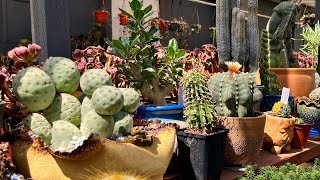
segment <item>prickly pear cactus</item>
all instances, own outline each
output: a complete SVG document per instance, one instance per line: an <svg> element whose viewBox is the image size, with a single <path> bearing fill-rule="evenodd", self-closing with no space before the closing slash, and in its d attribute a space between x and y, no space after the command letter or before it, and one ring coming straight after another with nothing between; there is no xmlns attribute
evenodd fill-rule
<svg viewBox="0 0 320 180"><path fill-rule="evenodd" d="M216 102L216 111L219 116L234 117L255 117L254 106L257 103L262 100L262 93L256 88L255 79L255 73L243 73L239 72L241 65L236 62L226 62L229 70L228 72L219 73L215 73L210 79L208 84L214 101Z"/></svg>
<svg viewBox="0 0 320 180"><path fill-rule="evenodd" d="M63 120L68 121L72 123L76 126L79 126L81 121L80 117L81 115L81 105L78 99L75 97L69 94L65 93L58 93L55 98L53 102L48 108L43 111L44 116L46 117L48 121L52 123L55 121L59 120Z"/></svg>
<svg viewBox="0 0 320 180"><path fill-rule="evenodd" d="M272 115L275 116L285 118L289 118L291 117L291 113L292 111L290 106L289 105L282 102L278 102L276 103L275 103L272 109Z"/></svg>
<svg viewBox="0 0 320 180"><path fill-rule="evenodd" d="M45 63L43 68L46 73L50 76L54 83L56 88L56 91L61 93L65 93L72 94L78 89L80 80L80 73L75 62L67 58L63 57L49 57L51 58L47 59Z"/></svg>
<svg viewBox="0 0 320 180"><path fill-rule="evenodd" d="M132 113L136 111L140 104L140 94L139 96L138 92L131 88L119 88L123 95L124 99L124 101L122 109L127 112Z"/></svg>
<svg viewBox="0 0 320 180"><path fill-rule="evenodd" d="M104 115L113 115L117 113L122 109L124 101L124 98L120 90L119 89L112 86L103 86L94 91L94 92L91 99L93 106L93 107L97 113Z"/></svg>
<svg viewBox="0 0 320 180"><path fill-rule="evenodd" d="M83 74L80 79L80 86L83 92L88 95L92 95L95 90L101 86L112 85L111 79L109 75L105 70L101 69L90 69L83 73Z"/></svg>
<svg viewBox="0 0 320 180"><path fill-rule="evenodd" d="M82 119L80 129L81 133L86 137L89 137L91 133L95 133L102 137L109 138L112 134L114 126L114 120L112 116L107 116L98 114L98 113L93 110L92 110L86 114Z"/></svg>
<svg viewBox="0 0 320 180"><path fill-rule="evenodd" d="M133 119L131 115L127 112L125 111L121 111L114 115L113 116L115 122L114 127L113 134L119 134L126 135L130 130L133 126Z"/></svg>
<svg viewBox="0 0 320 180"><path fill-rule="evenodd" d="M207 83L208 79L200 71L192 70L185 73L183 77L183 85L184 89L183 94L184 98L186 105L185 103L184 115L191 129L204 130L210 130L215 124L215 109L214 104L212 100L212 97L208 88Z"/></svg>
<svg viewBox="0 0 320 180"><path fill-rule="evenodd" d="M84 138L84 137L80 131L80 129L73 124L67 121L63 120L53 121L52 129L51 134L52 132L52 137L51 142L50 149L54 151L55 153L56 151L63 152L71 152L83 144L83 141L87 138Z"/></svg>
<svg viewBox="0 0 320 180"><path fill-rule="evenodd" d="M25 117L23 121L25 126L26 126L31 129L32 132L39 137L46 143L44 144L50 145L51 139L52 138L51 133L52 126L51 125L47 120L45 117L38 113L32 113Z"/></svg>
<svg viewBox="0 0 320 180"><path fill-rule="evenodd" d="M89 96L85 96L87 97L84 97L82 102L81 105L81 119L89 112L92 110L94 110L91 100L91 97Z"/></svg>
<svg viewBox="0 0 320 180"><path fill-rule="evenodd" d="M16 96L20 102L24 104L27 108L28 112L37 112L46 109L52 102L56 93L54 84L52 80L45 72L38 68L34 67L28 67L18 72L13 81L13 91Z"/></svg>
<svg viewBox="0 0 320 180"><path fill-rule="evenodd" d="M320 88L317 88L313 90L309 95L310 100L312 100L312 101L317 103L320 104Z"/></svg>

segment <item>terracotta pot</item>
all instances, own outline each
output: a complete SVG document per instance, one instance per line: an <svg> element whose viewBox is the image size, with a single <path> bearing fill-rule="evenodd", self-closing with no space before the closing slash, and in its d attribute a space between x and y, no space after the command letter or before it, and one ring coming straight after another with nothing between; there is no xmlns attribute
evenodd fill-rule
<svg viewBox="0 0 320 180"><path fill-rule="evenodd" d="M315 75L316 69L310 68L269 68L270 71L275 73L277 76L282 86L285 87L290 88L290 93L296 97L301 96L308 96L310 92L314 89L315 89Z"/></svg>
<svg viewBox="0 0 320 180"><path fill-rule="evenodd" d="M124 25L124 26L128 24L129 20L129 17L127 15L120 13L122 14L118 14L120 22L120 25Z"/></svg>
<svg viewBox="0 0 320 180"><path fill-rule="evenodd" d="M313 124L296 124L294 127L294 135L291 143L291 147L294 148L303 148L305 145L308 139L309 133L311 128Z"/></svg>
<svg viewBox="0 0 320 180"><path fill-rule="evenodd" d="M109 12L105 10L95 10L94 13L96 23L104 23L108 22L108 20Z"/></svg>
<svg viewBox="0 0 320 180"><path fill-rule="evenodd" d="M237 117L223 117L221 116L217 117L218 121L227 129L229 129L229 132L226 144L224 156L225 164L230 165L240 165L244 166L251 163L255 156L260 150L263 142L263 132L265 124L266 119L266 115L259 112L257 117L245 117L241 118Z"/></svg>
<svg viewBox="0 0 320 180"><path fill-rule="evenodd" d="M263 142L264 148L275 154L279 154L282 152L280 151L286 152L291 150L291 148L290 144L292 140L294 133L294 126L295 122L294 118L285 118L277 117L267 114L266 118L266 122L264 130L264 138Z"/></svg>
<svg viewBox="0 0 320 180"><path fill-rule="evenodd" d="M174 150L176 131L172 128L167 127L161 129L155 134L152 146L136 146L130 143L121 143L107 139L98 137L84 144L84 147L71 154L64 154L56 155L49 151L43 145L39 140L32 142L26 133L18 135L13 147L13 159L18 171L22 173L24 176L39 180L44 180L55 179L59 180L70 179L162 179L172 157Z"/></svg>

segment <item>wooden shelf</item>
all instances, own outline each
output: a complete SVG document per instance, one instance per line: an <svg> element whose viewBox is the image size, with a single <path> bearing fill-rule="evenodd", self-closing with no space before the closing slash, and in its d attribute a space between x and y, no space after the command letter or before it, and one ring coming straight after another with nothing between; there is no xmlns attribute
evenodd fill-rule
<svg viewBox="0 0 320 180"><path fill-rule="evenodd" d="M301 164L308 161L320 156L320 141L314 141L308 140L307 144L306 144L305 148L301 149L292 149L290 152L282 154L276 155L264 150L261 150L258 155L257 155L253 161L255 168L259 168L265 166L271 165L272 166L280 166L288 162L296 164ZM234 179L239 176L244 175L244 173L245 172L234 169L229 169L225 168L222 173L221 178L221 180L229 180Z"/></svg>

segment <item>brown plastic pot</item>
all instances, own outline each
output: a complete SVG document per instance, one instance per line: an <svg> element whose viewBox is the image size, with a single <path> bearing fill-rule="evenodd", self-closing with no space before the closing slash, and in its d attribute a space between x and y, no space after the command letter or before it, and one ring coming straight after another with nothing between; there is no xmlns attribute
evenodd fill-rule
<svg viewBox="0 0 320 180"><path fill-rule="evenodd" d="M120 22L120 25L124 25L124 26L128 24L129 20L129 17L126 15L121 13L119 14L118 14Z"/></svg>
<svg viewBox="0 0 320 180"><path fill-rule="evenodd" d="M94 13L96 23L107 23L108 21L109 12L105 10L95 10Z"/></svg>
<svg viewBox="0 0 320 180"><path fill-rule="evenodd" d="M308 139L309 134L310 130L313 125L314 124L309 124L305 123L307 124L296 124L294 128L294 136L291 143L291 147L293 148L300 149L304 147Z"/></svg>

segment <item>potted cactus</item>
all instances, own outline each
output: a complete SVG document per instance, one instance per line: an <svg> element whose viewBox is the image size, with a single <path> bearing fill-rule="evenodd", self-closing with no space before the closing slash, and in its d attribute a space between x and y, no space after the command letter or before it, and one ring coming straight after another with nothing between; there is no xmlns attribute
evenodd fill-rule
<svg viewBox="0 0 320 180"><path fill-rule="evenodd" d="M302 149L305 145L308 139L309 134L312 126L313 126L313 123L311 123L300 118L296 118L295 121L294 131L294 135L292 140L291 143L291 147L294 148Z"/></svg>
<svg viewBox="0 0 320 180"><path fill-rule="evenodd" d="M275 154L279 154L282 152L287 152L291 150L291 148L290 144L292 140L294 133L294 128L295 120L291 115L292 111L290 106L287 104L283 102L278 102L274 104L274 105L271 112L268 112L267 115L265 127L264 132L264 140L263 142L264 148L269 150L273 153Z"/></svg>
<svg viewBox="0 0 320 180"><path fill-rule="evenodd" d="M101 4L102 2L101 7L103 8L99 9L95 9L93 12L93 14L95 18L95 22L98 23L107 23L108 21L109 12L105 9L105 0L101 0ZM100 0L96 0L98 1Z"/></svg>
<svg viewBox="0 0 320 180"><path fill-rule="evenodd" d="M208 78L203 73L196 69L193 69L184 73L182 84L184 88L183 94L185 102L184 116L188 123L189 127L183 131L177 132L178 140L178 147L179 151L178 158L181 164L180 166L183 179L196 179L200 180L215 179L219 179L224 164L223 158L223 154L227 136L228 130L216 128L217 124L215 113L214 104L207 85Z"/></svg>

